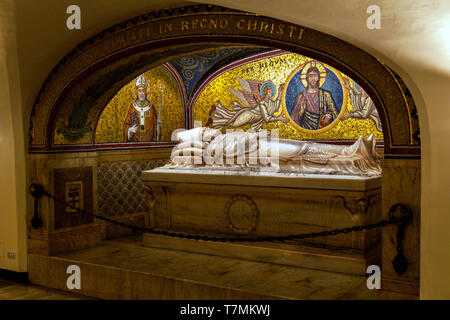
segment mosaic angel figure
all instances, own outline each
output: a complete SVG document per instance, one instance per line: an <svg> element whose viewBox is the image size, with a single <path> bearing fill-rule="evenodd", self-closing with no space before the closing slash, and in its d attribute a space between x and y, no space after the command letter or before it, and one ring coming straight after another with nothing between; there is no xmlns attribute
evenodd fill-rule
<svg viewBox="0 0 450 320"><path fill-rule="evenodd" d="M212 106L209 113L209 118L206 125L215 128L222 128L227 126L234 127L240 127L249 123L254 131L258 131L262 128L264 121L265 123L280 121L287 123L289 120L281 115L277 117L273 114L279 110L283 88L283 84L281 84L278 91L279 93L277 99L273 101L276 91L276 86L270 81L265 81L245 80L237 78L243 90L235 90L230 87L228 88L237 99L248 104L243 106L239 101L232 101L230 108L224 107L218 100L216 105Z"/></svg>
<svg viewBox="0 0 450 320"><path fill-rule="evenodd" d="M371 98L362 87L359 87L355 82L355 89L352 88L348 80L344 78L344 86L348 91L350 95L351 100L354 111L346 113L340 120L345 120L349 118L362 119L369 119L373 121L378 131L382 132L382 126L380 118L377 110Z"/></svg>

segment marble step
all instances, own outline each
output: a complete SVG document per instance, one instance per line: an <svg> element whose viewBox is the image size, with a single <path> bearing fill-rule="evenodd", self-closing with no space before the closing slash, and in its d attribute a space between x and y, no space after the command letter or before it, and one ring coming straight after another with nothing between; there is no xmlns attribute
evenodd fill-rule
<svg viewBox="0 0 450 320"><path fill-rule="evenodd" d="M140 238L129 238L106 241L94 247L56 256L46 256L29 254L29 278L32 283L51 288L72 292L77 291L78 294L105 299L260 299L413 299L417 297L378 290L369 290L366 285L366 277L361 276L267 263L173 250L143 247ZM67 267L74 264L81 268L81 290L68 290L66 284L68 274L66 273Z"/></svg>
<svg viewBox="0 0 450 320"><path fill-rule="evenodd" d="M366 275L367 266L374 264L380 265L379 248L374 248L367 254L340 250L334 250L327 248L321 248L304 245L267 242L244 243L217 242L186 239L143 233L142 245L148 247L181 251L224 257L284 265L288 266L309 268L312 269L359 275Z"/></svg>

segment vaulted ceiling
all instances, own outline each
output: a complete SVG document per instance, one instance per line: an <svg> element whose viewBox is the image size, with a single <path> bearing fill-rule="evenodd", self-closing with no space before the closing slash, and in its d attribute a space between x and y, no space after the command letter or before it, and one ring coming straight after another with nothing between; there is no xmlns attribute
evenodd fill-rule
<svg viewBox="0 0 450 320"><path fill-rule="evenodd" d="M29 115L34 101L42 84L52 69L60 59L78 44L106 28L120 22L142 14L160 9L178 7L194 4L190 1L174 0L153 0L149 1L135 0L79 0L75 2L71 0L39 0L39 5L34 1L19 0L14 2L16 15L18 51L20 70L20 80L23 93L22 99L24 106L24 114ZM66 20L69 16L66 12L67 6L77 4L81 10L81 30L69 30L66 26ZM24 121L24 125L28 125L29 119Z"/></svg>
<svg viewBox="0 0 450 320"><path fill-rule="evenodd" d="M450 59L450 41L447 35L450 30L450 2L443 0L424 1L412 0L403 0L395 1L385 0L376 2L382 8L382 30L369 30L366 26L367 14L366 9L373 1L363 0L330 1L326 0L296 1L289 0L271 1L210 0L197 2L211 3L270 16L323 31L348 41L381 58L397 71L409 86L416 86L404 70L412 70L422 74L430 70L443 76L450 73L450 64L438 62ZM67 17L66 8L74 2L70 0L40 0L38 6L34 1L14 0L18 51L20 70L20 80L23 93L24 113L28 115L41 85L51 70L63 56L79 43L113 24L153 10L196 4L192 1L174 0L153 0L149 1L135 0L79 0L75 3L81 7L82 21L81 30L68 30L65 25Z"/></svg>

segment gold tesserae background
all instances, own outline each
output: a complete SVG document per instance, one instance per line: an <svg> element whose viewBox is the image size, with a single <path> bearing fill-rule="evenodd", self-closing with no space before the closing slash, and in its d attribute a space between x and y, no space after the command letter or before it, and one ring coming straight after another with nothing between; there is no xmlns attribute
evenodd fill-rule
<svg viewBox="0 0 450 320"><path fill-rule="evenodd" d="M287 87L287 81L290 75L300 66L312 60L311 58L299 54L291 53L287 53L250 62L227 71L221 74L210 82L200 94L194 104L193 109L194 121L201 121L204 126L208 119L210 108L219 101L222 105L227 107L231 105L232 101L238 100L228 88L230 87L236 90L242 90L237 77L246 80L271 81L275 84L277 91L274 95L273 99L277 99L279 94L279 86L284 82ZM275 129L279 129L280 138L306 140L356 140L361 135L367 137L374 133L375 140L383 140L383 133L378 131L373 121L369 119L358 119L350 118L344 121L338 120L336 125L331 127L327 130L323 130L319 133L308 133L298 130L292 120L288 123L279 122L264 123L263 128L268 130ZM349 77L328 65L324 63L321 63L327 68L334 72L341 79L345 78L348 79L352 88L355 88L355 82ZM355 111L348 94L344 94L344 102L341 110L345 108L349 111ZM283 110L283 106L280 104L280 108L274 115L279 116ZM249 129L250 125L246 125L240 128L244 130ZM243 105L248 105L247 101L238 101ZM343 90L346 90L343 85L340 79ZM345 112L341 112L341 116Z"/></svg>

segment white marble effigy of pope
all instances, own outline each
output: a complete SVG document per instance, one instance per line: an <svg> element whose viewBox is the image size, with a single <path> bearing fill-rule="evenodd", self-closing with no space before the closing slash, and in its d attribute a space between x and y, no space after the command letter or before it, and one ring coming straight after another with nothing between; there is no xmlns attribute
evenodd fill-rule
<svg viewBox="0 0 450 320"><path fill-rule="evenodd" d="M381 175L382 170L376 149L375 140L372 135L368 138L361 137L351 145L338 145L296 140L280 139L271 138L270 134L265 136L260 132L238 131L223 133L219 130L206 127L200 127L194 129L178 132L173 135L173 140L181 141L173 148L169 163L162 168L169 169L191 169L195 171L202 170L253 171L271 171L275 173L308 174L349 175L372 177Z"/></svg>

